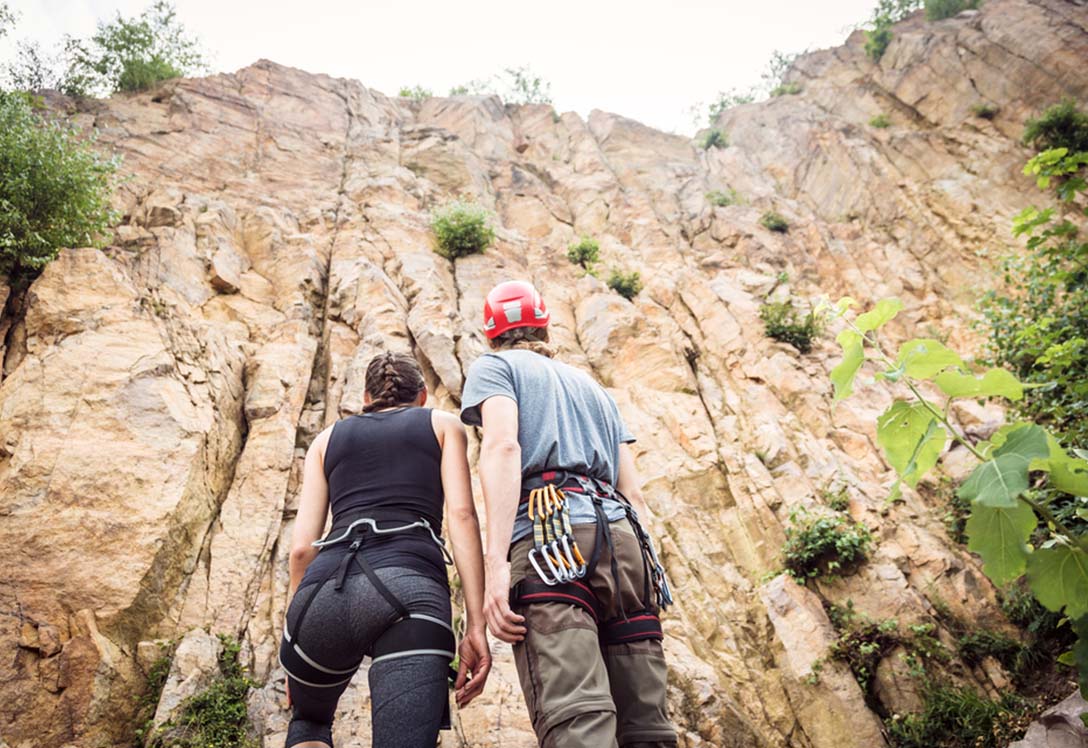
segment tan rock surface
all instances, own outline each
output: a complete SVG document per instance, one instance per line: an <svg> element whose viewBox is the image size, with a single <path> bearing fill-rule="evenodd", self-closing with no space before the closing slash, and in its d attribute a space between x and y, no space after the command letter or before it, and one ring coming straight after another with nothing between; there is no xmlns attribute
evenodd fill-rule
<svg viewBox="0 0 1088 748"><path fill-rule="evenodd" d="M753 745L840 748L882 746L879 721L848 671L829 663L816 687L804 679L835 637L820 602L846 603L873 617L938 623L937 610L1001 625L993 591L973 558L946 538L939 501L914 493L888 510L883 504L892 475L874 450L874 419L891 399L882 387L861 384L857 398L831 409L828 373L838 355L828 339L806 356L765 337L757 312L766 295L901 297L907 306L891 335L938 332L969 348L970 301L988 279L976 250L1012 245L1008 218L1034 194L1018 170L1027 153L1016 142L1023 117L1064 95L1088 95L1086 8L1057 0L989 0L980 12L932 24L915 17L902 24L880 65L868 61L855 34L845 46L804 56L793 71L804 92L725 112L731 147L702 153L689 141L607 113L553 115L547 106L512 107L488 97L434 98L412 107L358 84L261 62L233 74L165 83L154 92L92 103L76 118L122 155L129 179L117 197L125 216L107 250L66 249L0 321L4 363L0 389L0 649L0 736L9 745L129 746L148 642L199 629L236 636L259 687L248 704L258 735L268 747L281 745L287 720L276 653L287 588L286 558L304 448L324 425L361 407L365 364L384 348L411 351L423 360L437 407L455 408L467 366L485 347L479 328L482 298L492 283L514 276L537 282L554 314L553 335L565 359L593 371L610 388L635 434L652 529L681 602L664 618L672 672L670 702L685 745ZM772 580L791 510L819 505L830 485L847 487L851 514L874 530L877 550L856 575L803 589L781 576ZM496 644L497 669L483 698L456 716L455 746L532 746L509 647ZM427 212L460 193L496 212L498 241L488 253L451 263L433 254ZM567 262L566 246L582 233L600 240L603 267L640 271L647 288L629 302ZM336 736L365 746L368 739L366 680L361 676L342 702ZM746 197L743 205L711 208L704 193L732 186ZM992 428L999 413L968 408L957 415L967 428ZM767 232L757 221L771 207L791 220L789 234ZM1002 106L993 123L971 119L968 106L984 99ZM885 132L864 125L881 110L893 119ZM980 672L978 686L992 690L995 677Z"/></svg>

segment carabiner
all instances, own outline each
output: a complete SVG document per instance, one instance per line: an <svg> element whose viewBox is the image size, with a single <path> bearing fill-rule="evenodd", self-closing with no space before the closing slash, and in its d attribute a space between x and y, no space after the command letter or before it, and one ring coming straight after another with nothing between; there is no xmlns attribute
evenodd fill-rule
<svg viewBox="0 0 1088 748"><path fill-rule="evenodd" d="M528 554L528 558L530 563L541 579L547 586L554 586L559 582L558 578L549 578L540 566L535 557L538 550L537 548L531 548Z"/></svg>

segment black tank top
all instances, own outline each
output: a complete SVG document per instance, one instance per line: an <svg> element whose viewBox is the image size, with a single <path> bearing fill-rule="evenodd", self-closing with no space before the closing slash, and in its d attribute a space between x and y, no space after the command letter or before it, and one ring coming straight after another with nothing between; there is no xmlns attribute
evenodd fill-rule
<svg viewBox="0 0 1088 748"><path fill-rule="evenodd" d="M430 408L408 407L348 417L337 422L333 427L325 453L324 466L334 527L346 526L349 517L365 516L368 509L398 509L426 519L436 534L441 532L444 501L440 471L442 454L432 424L432 412ZM448 582L441 550L425 530L418 529L389 535L366 534L360 551L373 568L406 567L428 574L444 584ZM301 585L323 580L339 564L348 547L346 543L325 548L307 569ZM363 569L355 562L348 573L359 573ZM382 527L399 523L379 522Z"/></svg>

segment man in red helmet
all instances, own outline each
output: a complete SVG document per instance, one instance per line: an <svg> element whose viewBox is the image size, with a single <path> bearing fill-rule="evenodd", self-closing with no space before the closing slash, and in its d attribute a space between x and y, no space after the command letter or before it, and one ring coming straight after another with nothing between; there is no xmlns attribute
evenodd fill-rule
<svg viewBox="0 0 1088 748"><path fill-rule="evenodd" d="M472 363L462 395L462 421L484 430L478 467L486 506L487 524L485 615L494 636L511 643L532 723L541 746L676 746L676 735L666 714L666 669L658 610L672 600L651 543L637 517L647 515L628 442L634 441L609 394L585 372L551 358L547 330L550 317L540 295L530 283L514 281L497 285L484 300L484 329L493 350Z"/></svg>

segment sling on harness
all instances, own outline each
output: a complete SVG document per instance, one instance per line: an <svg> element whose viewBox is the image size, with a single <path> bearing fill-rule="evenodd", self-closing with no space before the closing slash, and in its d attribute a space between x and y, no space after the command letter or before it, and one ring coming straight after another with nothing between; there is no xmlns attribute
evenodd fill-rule
<svg viewBox="0 0 1088 748"><path fill-rule="evenodd" d="M334 589L339 592L343 587L353 561L357 561L363 572L379 594L385 599L397 614L397 620L378 638L364 655L372 657L372 662L420 654L442 655L452 662L455 656L456 640L452 629L446 622L424 614L412 613L380 579L364 554L359 553L368 534L378 535L414 531L427 532L440 547L447 564L453 563L447 550L427 519L407 511L383 508L351 512L339 519L326 538L312 543L323 551L335 545L350 544L341 563L318 583L300 610L294 626L296 633L293 637L285 623L284 640L280 650L280 661L286 672L297 681L313 687L333 687L342 685L351 679L358 666L345 670L335 670L324 667L305 653L299 636L305 616L323 586L335 578ZM442 717L441 729L451 729L448 699ZM391 528L378 523L399 523ZM456 678L457 672L450 667L451 678Z"/></svg>
<svg viewBox="0 0 1088 748"><path fill-rule="evenodd" d="M558 471L546 471L523 480L523 489L528 489L528 512L534 528L534 547L530 550L529 560L540 579L527 578L515 584L510 593L510 606L549 602L562 602L578 605L594 619L606 645L663 638L659 617L651 601L656 602L657 609L666 609L673 601L670 588L649 536L641 524L629 500L609 483L595 478ZM606 620L601 604L590 587L578 579L594 574L603 546L608 546L612 578L619 590L619 573L612 536L604 505L606 499L619 502L640 546L644 570L643 608L629 613L620 602L620 615ZM596 518L596 540L588 562L584 560L573 541L565 492L583 493L592 501ZM549 502L561 505L561 535L549 537L548 511ZM537 556L543 557L551 575L546 574L535 560ZM556 542L568 538L570 543L561 553ZM570 557L564 554L569 547Z"/></svg>

